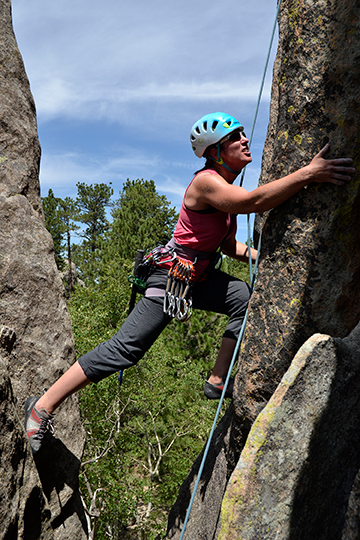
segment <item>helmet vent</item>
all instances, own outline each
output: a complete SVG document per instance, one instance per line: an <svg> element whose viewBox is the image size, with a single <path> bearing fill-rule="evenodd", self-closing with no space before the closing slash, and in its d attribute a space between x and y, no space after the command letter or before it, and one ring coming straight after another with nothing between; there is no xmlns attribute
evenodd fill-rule
<svg viewBox="0 0 360 540"><path fill-rule="evenodd" d="M195 131L199 136L201 134L200 130L198 126L195 127Z"/></svg>
<svg viewBox="0 0 360 540"><path fill-rule="evenodd" d="M207 122L206 120L203 124L203 128L206 133L207 130Z"/></svg>
<svg viewBox="0 0 360 540"><path fill-rule="evenodd" d="M218 121L214 121L212 124L212 127L211 128L213 132L214 132L219 122Z"/></svg>

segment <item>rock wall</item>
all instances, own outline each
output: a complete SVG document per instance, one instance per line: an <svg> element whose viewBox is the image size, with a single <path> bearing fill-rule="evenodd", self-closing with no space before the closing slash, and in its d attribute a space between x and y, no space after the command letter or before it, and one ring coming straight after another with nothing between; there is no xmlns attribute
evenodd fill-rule
<svg viewBox="0 0 360 540"><path fill-rule="evenodd" d="M300 348L287 372L266 406L258 416L253 425L240 458L231 478L222 506L220 540L295 539L335 540L342 538L347 506L354 480L360 465L360 393L357 389L360 384L360 323L350 336L342 340L316 333Z"/></svg>
<svg viewBox="0 0 360 540"><path fill-rule="evenodd" d="M360 318L360 258L359 239L360 196L359 189L360 179L358 173L348 187L313 184L285 203L270 212L264 222L262 255L258 282L252 301L241 374L237 379L238 390L235 405L237 414L255 417L270 397L299 347L315 332L325 333L331 336L344 337L355 327ZM329 156L352 156L356 167L360 166L359 128L360 108L360 70L359 55L360 33L360 4L355 0L320 0L315 4L298 0L283 0L280 15L280 38L273 79L270 121L263 156L261 184L287 174L308 163L321 148L325 139L330 139L332 149Z"/></svg>
<svg viewBox="0 0 360 540"><path fill-rule="evenodd" d="M202 480L184 540L219 538L221 521L219 516L223 497L230 498L233 480L229 481L229 470L238 460L253 422L272 396L300 347L315 333L325 334L331 338L345 338L355 327L360 319L360 230L359 173L348 186L312 185L265 216L257 216L256 233L263 227L262 250L257 285L250 303L248 323L235 383L235 394L233 403L215 434L218 457L205 465L206 482ZM360 165L360 60L360 4L358 0L282 0L279 18L279 45L274 67L270 119L264 151L260 185L285 175L308 163L329 138L331 143L329 157L352 156L358 169ZM180 495L169 516L168 538L179 538L191 490L198 468L198 461L184 484ZM212 494L212 508L203 504L208 492ZM346 508L338 508L335 498L331 512L345 512ZM350 506L357 511L356 494L350 498ZM294 533L291 538L318 538ZM356 528L357 520L353 513L352 526ZM340 484L339 489L348 489L348 484ZM211 534L202 532L207 529L211 522ZM221 528L222 540L227 537ZM272 538L278 538L274 529ZM353 468L349 477L353 479Z"/></svg>
<svg viewBox="0 0 360 540"><path fill-rule="evenodd" d="M0 310L0 387L1 399L0 412L1 432L0 441L1 463L0 488L0 538L5 540L30 538L39 539L86 538L86 522L78 491L78 474L85 436L80 422L76 396L69 400L60 408L56 418L56 427L61 439L54 439L34 461L23 432L24 402L29 395L38 395L66 370L74 360L74 344L64 291L55 263L52 240L44 225L38 176L39 172L40 148L37 133L35 106L21 56L13 33L10 0L0 0L0 83L1 87L0 104Z"/></svg>

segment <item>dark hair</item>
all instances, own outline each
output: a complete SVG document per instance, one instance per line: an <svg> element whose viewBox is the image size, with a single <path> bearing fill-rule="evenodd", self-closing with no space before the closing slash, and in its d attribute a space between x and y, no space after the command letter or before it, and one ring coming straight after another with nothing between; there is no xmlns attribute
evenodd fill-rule
<svg viewBox="0 0 360 540"><path fill-rule="evenodd" d="M217 149L218 143L215 143L215 144L208 146L205 150L203 157L205 157L206 161L203 167L199 170L194 173L194 174L198 174L200 172L204 171L208 169L212 169L214 164L214 160L211 158L210 157L210 152L212 148Z"/></svg>

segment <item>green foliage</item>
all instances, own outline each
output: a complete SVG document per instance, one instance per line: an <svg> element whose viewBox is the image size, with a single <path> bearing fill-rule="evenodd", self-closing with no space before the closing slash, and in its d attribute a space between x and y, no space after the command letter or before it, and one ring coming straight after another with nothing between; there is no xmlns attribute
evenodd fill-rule
<svg viewBox="0 0 360 540"><path fill-rule="evenodd" d="M249 266L248 264L232 259L228 257L224 257L222 268L223 271L248 283L250 283Z"/></svg>
<svg viewBox="0 0 360 540"><path fill-rule="evenodd" d="M49 189L47 196L42 198L42 201L46 227L53 239L56 263L59 269L62 269L64 265L63 253L65 244L63 235L65 231L62 219L62 209L60 203L61 199L55 197L52 189Z"/></svg>
<svg viewBox="0 0 360 540"><path fill-rule="evenodd" d="M203 394L204 379L212 369L227 318L217 314L195 311L187 324L172 321L138 365L124 372L124 383L120 388L115 374L95 385L90 385L80 392L81 413L87 436L80 481L82 493L88 507L95 502L100 518L92 518L97 524L96 540L128 538L156 540L164 536L168 512L175 501L180 487L208 437L218 403L208 401ZM87 284L86 288L76 288L69 305L78 357L112 337L127 316L131 287L127 279L133 270L133 259L137 249L153 247L170 239L178 216L165 197L157 194L154 181L127 180L111 214L114 221L108 223L105 216L105 207L110 205L111 189L104 184L89 186L78 183L78 199L56 199L51 191L44 204L54 236L57 230L68 239L80 220L86 227L82 233L83 241L69 250ZM248 282L249 277L248 266L224 257L222 269Z"/></svg>
<svg viewBox="0 0 360 540"><path fill-rule="evenodd" d="M178 217L174 208L171 208L169 202L166 197L157 193L154 182L141 179L133 180L128 179L125 184L112 212L113 222L106 241L103 245L103 256L106 261L122 258L133 259L138 248L146 250L157 245L166 243L171 237Z"/></svg>

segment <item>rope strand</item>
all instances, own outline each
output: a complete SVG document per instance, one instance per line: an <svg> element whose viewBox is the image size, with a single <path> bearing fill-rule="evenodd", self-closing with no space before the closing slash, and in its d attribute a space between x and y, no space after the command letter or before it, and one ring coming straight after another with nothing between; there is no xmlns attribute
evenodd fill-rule
<svg viewBox="0 0 360 540"><path fill-rule="evenodd" d="M193 504L200 481L212 439L220 413L225 394L233 367L235 363L246 326L247 316L248 311L247 309L244 318L234 351L222 392L208 440L206 445L201 463L199 469L196 482L188 508L179 540L183 540ZM250 147L257 118L261 98L271 50L272 48L276 25L281 3L281 0L278 0L276 15L272 33L263 76L260 88L258 100L249 142ZM251 239L250 238L250 215L248 215L248 244L249 256L250 278L251 283L250 298L254 289L256 281L256 276L261 245L261 233L259 238L257 258L255 263L254 272L252 270L252 264L250 248ZM245 168L242 174L240 186L242 185L245 173Z"/></svg>

